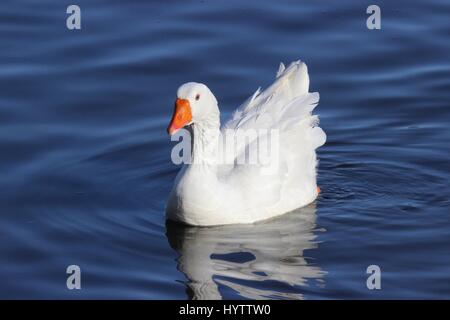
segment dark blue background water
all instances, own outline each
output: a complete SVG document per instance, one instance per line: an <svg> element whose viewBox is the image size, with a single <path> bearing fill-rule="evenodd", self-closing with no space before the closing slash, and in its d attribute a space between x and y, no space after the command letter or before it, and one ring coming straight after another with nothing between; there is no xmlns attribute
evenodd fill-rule
<svg viewBox="0 0 450 320"><path fill-rule="evenodd" d="M82 31L69 31L66 27L66 8L72 1L1 0L0 11L0 298L131 298L146 299L201 298L450 298L449 138L450 102L450 5L448 1L272 1L180 1L174 2L76 0L82 11ZM309 66L312 91L319 91L321 125L328 135L327 144L319 150L319 183L323 192L314 204L272 221L252 226L196 228L165 224L164 205L178 168L170 162L171 145L165 132L178 85L188 81L206 82L218 99L224 118L259 86L271 84L279 62L303 59ZM381 6L382 30L366 29L366 7L372 3ZM82 290L66 289L66 266L78 264L82 272ZM381 267L382 290L368 290L366 268L373 263Z"/></svg>

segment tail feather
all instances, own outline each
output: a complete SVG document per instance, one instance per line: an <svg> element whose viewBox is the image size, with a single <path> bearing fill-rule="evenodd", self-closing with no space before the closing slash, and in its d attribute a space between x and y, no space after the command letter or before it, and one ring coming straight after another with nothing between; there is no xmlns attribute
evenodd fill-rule
<svg viewBox="0 0 450 320"><path fill-rule="evenodd" d="M325 132L320 127L316 126L310 129L310 136L312 147L315 149L325 144L327 138Z"/></svg>

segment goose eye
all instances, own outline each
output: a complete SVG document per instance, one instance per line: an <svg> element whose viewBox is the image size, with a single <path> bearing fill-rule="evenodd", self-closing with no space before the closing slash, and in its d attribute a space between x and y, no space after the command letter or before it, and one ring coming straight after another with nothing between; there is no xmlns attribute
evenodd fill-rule
<svg viewBox="0 0 450 320"><path fill-rule="evenodd" d="M195 100L198 101L200 98L200 94L198 94L195 96Z"/></svg>

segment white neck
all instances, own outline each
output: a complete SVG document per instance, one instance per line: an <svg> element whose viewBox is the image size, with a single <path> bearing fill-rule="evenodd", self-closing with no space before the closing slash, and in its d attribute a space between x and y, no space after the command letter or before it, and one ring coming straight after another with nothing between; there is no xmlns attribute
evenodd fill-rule
<svg viewBox="0 0 450 320"><path fill-rule="evenodd" d="M219 112L213 112L199 121L193 124L193 130L192 159L191 163L195 165L199 165L211 167L215 167L217 163L217 158L219 141L220 131L220 116Z"/></svg>

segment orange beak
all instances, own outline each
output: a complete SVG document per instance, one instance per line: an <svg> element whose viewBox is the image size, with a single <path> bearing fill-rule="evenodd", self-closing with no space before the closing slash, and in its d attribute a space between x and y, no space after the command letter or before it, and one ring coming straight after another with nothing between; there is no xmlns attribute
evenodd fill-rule
<svg viewBox="0 0 450 320"><path fill-rule="evenodd" d="M188 124L192 121L192 116L190 104L188 100L184 99L177 98L175 104L175 109L172 118L168 127L167 131L169 135L173 135L174 133Z"/></svg>

